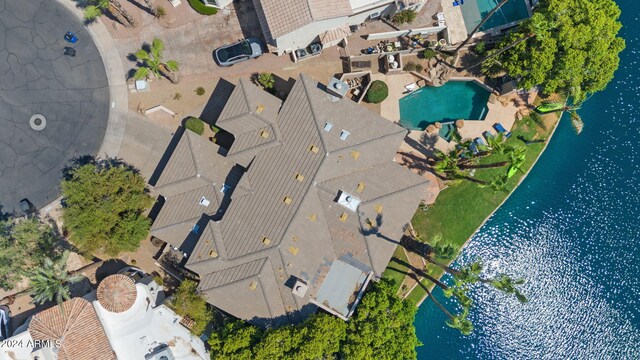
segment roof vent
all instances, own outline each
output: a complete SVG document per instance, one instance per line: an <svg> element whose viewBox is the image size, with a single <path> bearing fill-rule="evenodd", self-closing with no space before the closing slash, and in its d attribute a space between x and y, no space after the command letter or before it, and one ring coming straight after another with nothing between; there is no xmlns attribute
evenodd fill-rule
<svg viewBox="0 0 640 360"><path fill-rule="evenodd" d="M332 123L326 122L324 125L324 131L328 132L332 129L333 125Z"/></svg>
<svg viewBox="0 0 640 360"><path fill-rule="evenodd" d="M300 279L296 279L296 283L294 285L292 289L292 293L297 296L302 298L305 295L308 288L308 284L304 280Z"/></svg>
<svg viewBox="0 0 640 360"><path fill-rule="evenodd" d="M210 201L203 196L200 200L199 203L201 205L207 207L210 205Z"/></svg>
<svg viewBox="0 0 640 360"><path fill-rule="evenodd" d="M346 140L350 134L351 133L345 130L342 130L340 134L340 139L344 141L346 141Z"/></svg>
<svg viewBox="0 0 640 360"><path fill-rule="evenodd" d="M353 196L348 193L341 191L337 202L341 205L353 212L355 212L357 209L361 201L359 198Z"/></svg>
<svg viewBox="0 0 640 360"><path fill-rule="evenodd" d="M344 82L336 78L332 77L329 82L327 86L327 92L329 93L331 102L335 102L340 101L346 94L349 89L348 85Z"/></svg>

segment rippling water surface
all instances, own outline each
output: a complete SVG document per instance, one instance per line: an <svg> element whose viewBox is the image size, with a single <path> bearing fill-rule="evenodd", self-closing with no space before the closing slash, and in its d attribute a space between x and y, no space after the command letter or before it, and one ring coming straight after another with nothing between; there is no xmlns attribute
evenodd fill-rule
<svg viewBox="0 0 640 360"><path fill-rule="evenodd" d="M419 339L426 345L419 348L419 359L640 359L640 172L640 3L635 0L620 0L623 26L622 35L627 39L627 48L621 57L621 66L607 90L592 97L580 111L586 126L580 137L574 134L568 119L563 119L546 151L524 183L476 235L458 260L464 263L479 255L484 259L488 273L505 272L528 279L523 289L530 301L526 306L484 287L475 289L473 295L477 305L470 316L477 326L473 335L465 337L444 325L445 318L429 300L420 308L416 321ZM440 291L439 298L446 302Z"/></svg>

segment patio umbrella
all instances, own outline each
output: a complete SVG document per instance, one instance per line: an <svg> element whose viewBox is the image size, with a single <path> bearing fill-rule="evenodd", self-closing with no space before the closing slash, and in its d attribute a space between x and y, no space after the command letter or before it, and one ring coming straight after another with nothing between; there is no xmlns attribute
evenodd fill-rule
<svg viewBox="0 0 640 360"><path fill-rule="evenodd" d="M464 120L462 119L460 119L456 121L455 124L458 129L462 129L464 126Z"/></svg>
<svg viewBox="0 0 640 360"><path fill-rule="evenodd" d="M432 134L432 133L436 132L436 127L432 124L431 124L426 127L426 131L428 134Z"/></svg>
<svg viewBox="0 0 640 360"><path fill-rule="evenodd" d="M434 122L435 127L438 129L442 128L440 127L442 126L440 122L436 122L435 124Z"/></svg>

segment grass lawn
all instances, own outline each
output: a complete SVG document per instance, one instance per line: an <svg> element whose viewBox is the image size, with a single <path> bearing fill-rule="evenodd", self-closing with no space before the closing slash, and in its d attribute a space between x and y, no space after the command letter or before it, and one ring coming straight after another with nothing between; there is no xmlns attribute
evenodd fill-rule
<svg viewBox="0 0 640 360"><path fill-rule="evenodd" d="M397 259L405 263L410 263L402 247L398 246L395 251L391 260L387 267L387 269L383 272L382 277L390 279L394 281L396 289L397 290L399 289L403 281L408 269L406 266L401 264L393 260Z"/></svg>
<svg viewBox="0 0 640 360"><path fill-rule="evenodd" d="M510 179L507 184L509 192L495 192L489 188L480 188L475 184L468 181L463 181L456 185L450 186L442 191L434 204L430 206L426 211L419 209L414 216L412 223L420 238L424 241L433 245L434 238L441 238L452 243L457 249L456 254L453 258L444 260L443 263L449 263L456 257L466 242L483 222L503 201L515 188L525 174L532 166L544 148L545 143L535 143L526 146L526 161L523 167L525 173L519 172ZM556 121L544 121L553 125L546 130L541 129L530 117L526 117L522 120L517 122L512 129L512 136L507 140L507 144L515 146L525 146L523 142L517 139L520 135L531 141L536 135L538 139L546 139L555 125ZM497 175L506 174L508 166L500 168L490 169L476 169L475 178L489 181ZM408 296L409 300L418 304L427 293L420 287L416 287ZM491 163L506 160L506 156L494 154L481 159L480 163ZM427 272L438 280L444 272L435 266L427 266ZM426 281L429 288L434 285ZM546 116L558 117L554 114Z"/></svg>

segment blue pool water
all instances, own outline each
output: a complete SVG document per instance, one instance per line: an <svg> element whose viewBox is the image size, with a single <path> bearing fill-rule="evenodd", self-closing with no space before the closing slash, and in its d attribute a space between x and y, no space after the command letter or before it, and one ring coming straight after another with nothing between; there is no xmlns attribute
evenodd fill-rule
<svg viewBox="0 0 640 360"><path fill-rule="evenodd" d="M511 0L504 5L481 27L480 31L484 31L516 21L524 19L529 16L526 0ZM460 7L464 19L467 30L470 33L482 20L501 0L468 0Z"/></svg>
<svg viewBox="0 0 640 360"><path fill-rule="evenodd" d="M475 81L450 81L439 87L424 87L409 94L400 99L400 124L406 128L414 130L424 130L430 123L454 121L459 119L472 120L483 120L487 112L487 103L490 93Z"/></svg>
<svg viewBox="0 0 640 360"><path fill-rule="evenodd" d="M420 340L426 344L418 349L420 359L640 359L640 222L640 139L640 60L640 3L635 0L618 0L622 10L623 36L627 41L627 48L621 56L620 68L606 90L589 99L580 111L585 123L584 133L576 137L567 118L562 120L546 151L530 174L512 196L476 234L458 260L465 263L477 256L483 257L490 273L506 272L528 279L523 289L531 302L522 306L511 298L482 287L473 290L476 306L470 316L476 325L475 332L467 338L444 325L445 318L428 299L420 309L415 322ZM435 295L443 301L442 291L437 291Z"/></svg>

